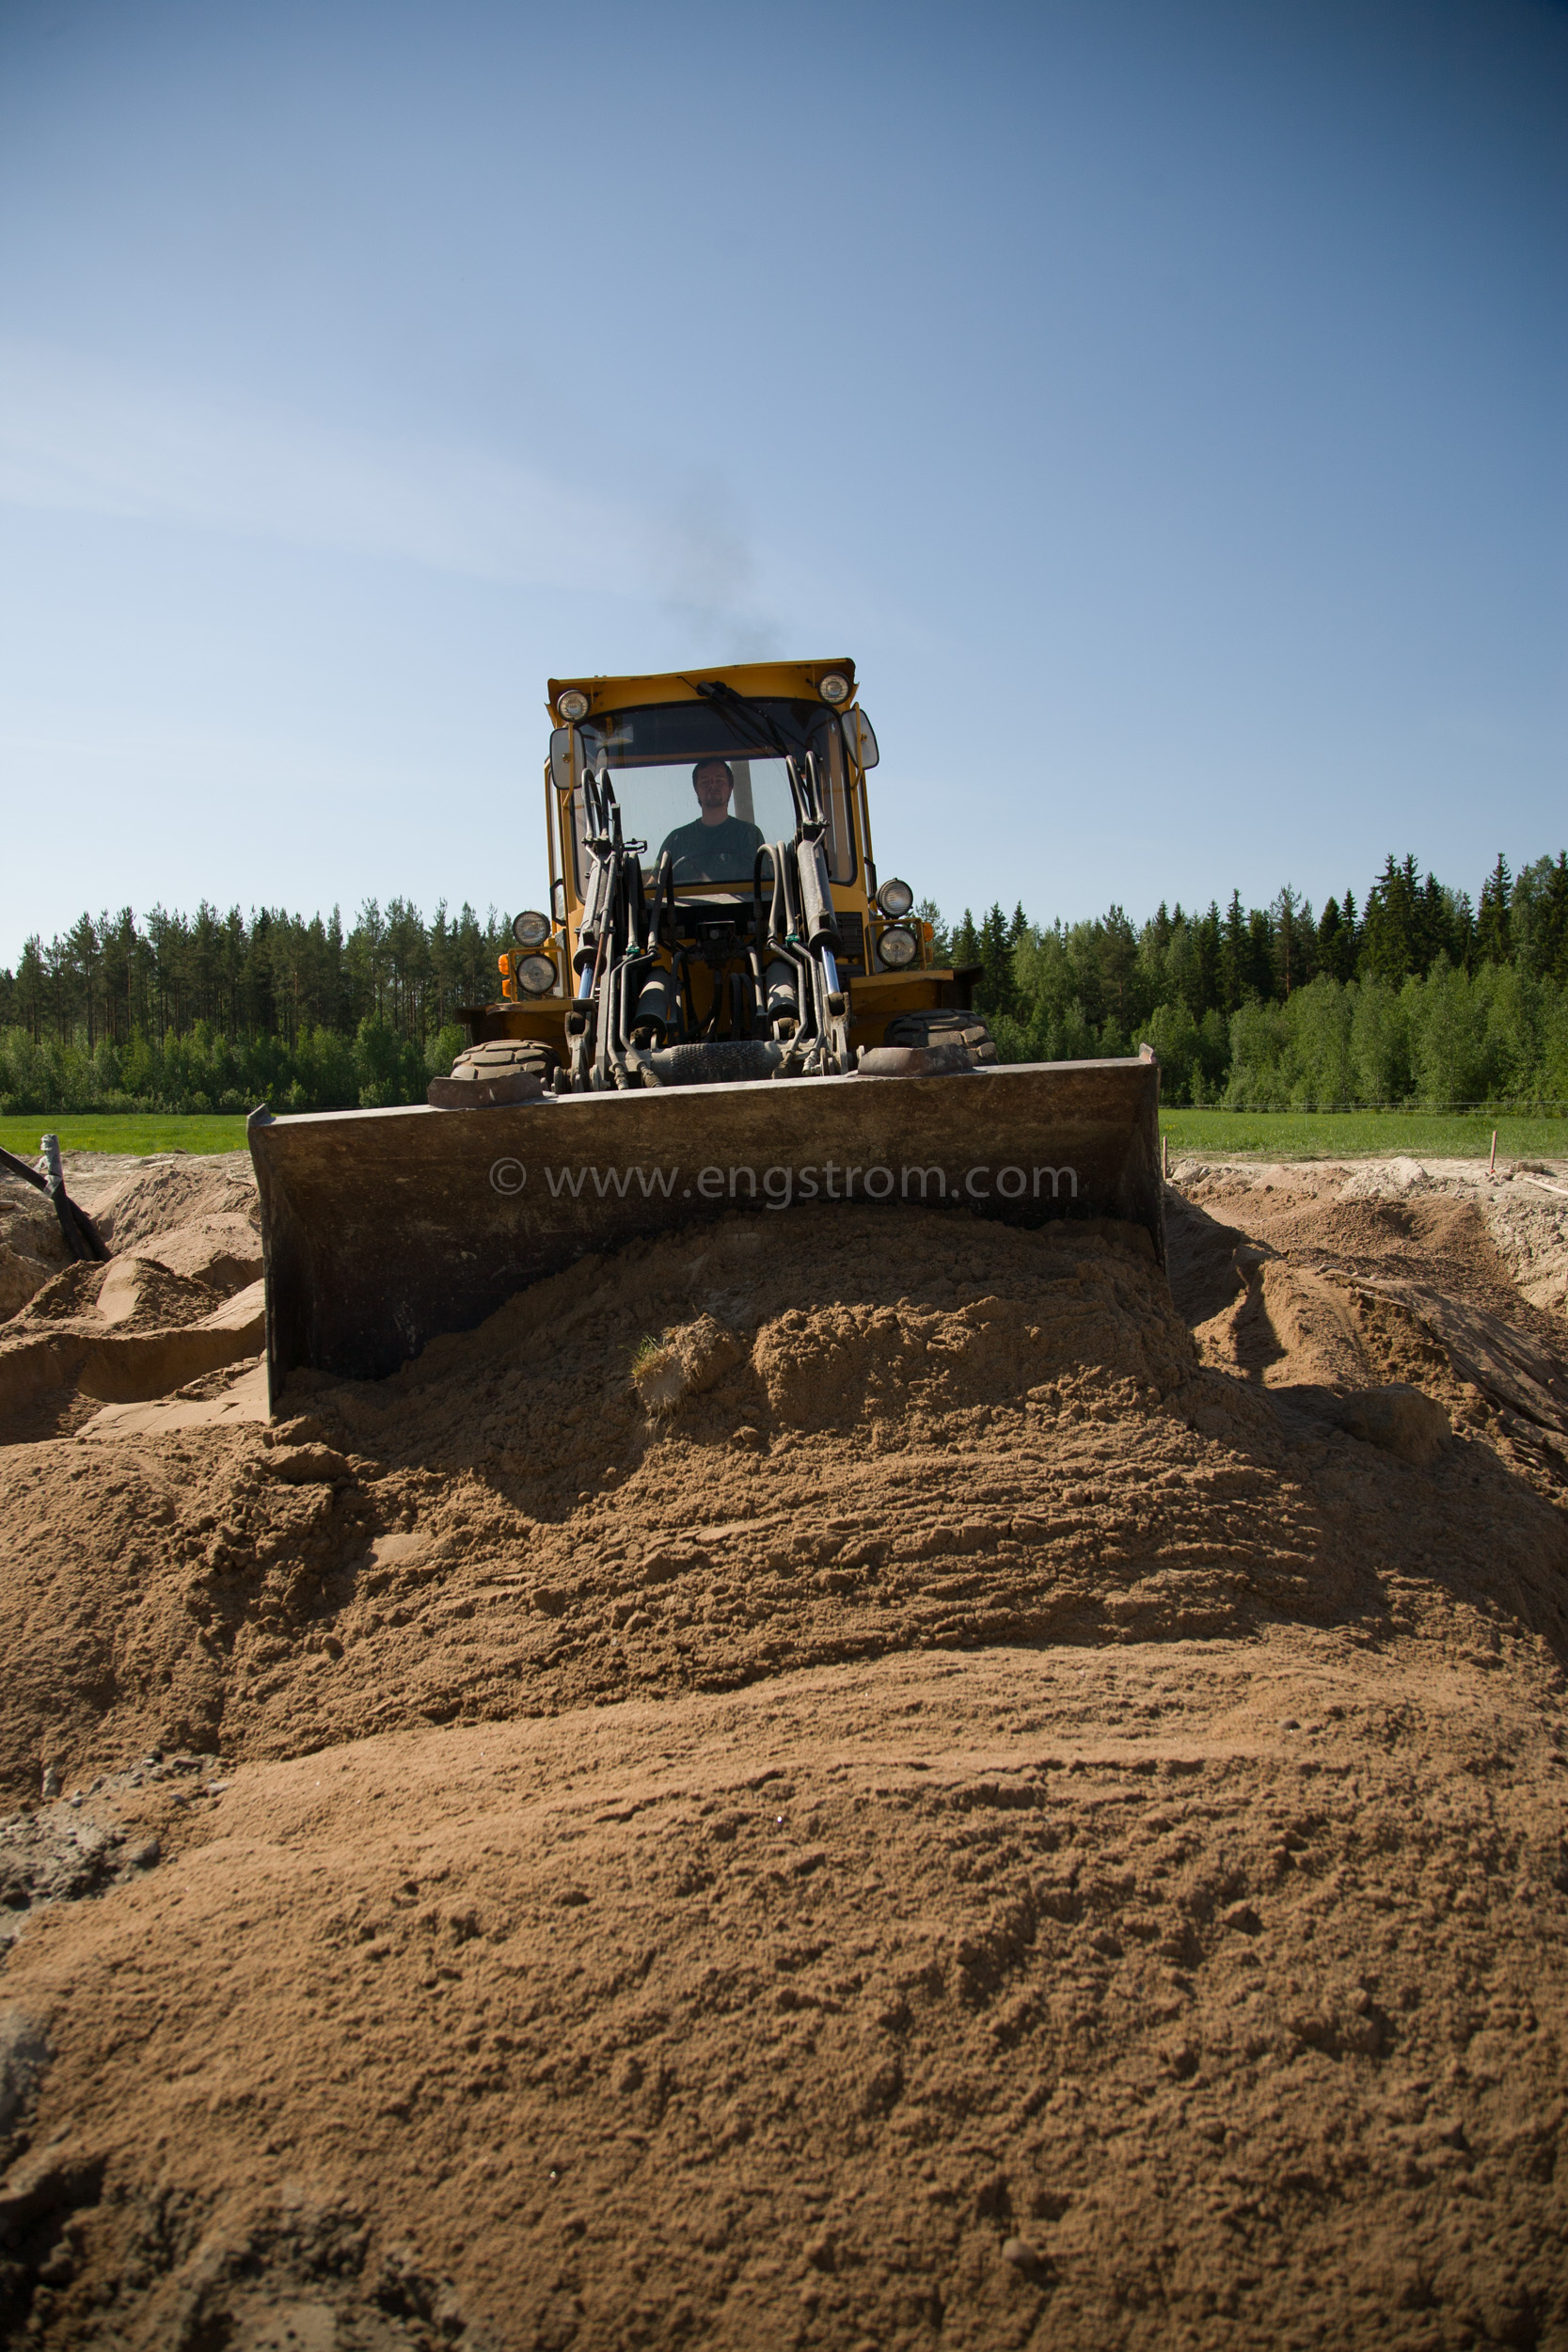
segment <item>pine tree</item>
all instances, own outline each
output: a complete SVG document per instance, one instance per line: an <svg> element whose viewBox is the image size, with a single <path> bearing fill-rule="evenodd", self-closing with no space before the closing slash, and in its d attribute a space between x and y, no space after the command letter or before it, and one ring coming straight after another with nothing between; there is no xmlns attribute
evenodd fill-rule
<svg viewBox="0 0 1568 2352"><path fill-rule="evenodd" d="M1494 869L1482 886L1476 924L1476 948L1480 961L1502 964L1513 961L1511 910L1513 884L1507 860L1500 852Z"/></svg>
<svg viewBox="0 0 1568 2352"><path fill-rule="evenodd" d="M1137 934L1122 908L1114 903L1099 929L1098 960L1101 976L1101 997L1105 1008L1115 1015L1118 1027L1126 1032L1135 1022L1141 1009L1136 984L1138 959Z"/></svg>
<svg viewBox="0 0 1568 2352"><path fill-rule="evenodd" d="M1318 926L1318 941L1320 960L1324 969L1333 971L1337 960L1338 945L1343 928L1339 904L1331 895L1325 902Z"/></svg>
<svg viewBox="0 0 1568 2352"><path fill-rule="evenodd" d="M1221 1009L1223 986L1223 934L1217 901L1212 900L1206 914L1193 926L1194 946L1188 1006L1196 1023L1201 1024L1207 1013Z"/></svg>
<svg viewBox="0 0 1568 2352"><path fill-rule="evenodd" d="M1283 995L1288 999L1293 987L1303 984L1304 945L1300 937L1302 903L1290 883L1282 886L1272 910Z"/></svg>
<svg viewBox="0 0 1568 2352"><path fill-rule="evenodd" d="M19 1021L35 1044L41 1042L44 1018L44 977L41 938L35 934L26 939L16 975L16 1009Z"/></svg>
<svg viewBox="0 0 1568 2352"><path fill-rule="evenodd" d="M1538 920L1537 969L1540 974L1561 983L1568 983L1568 852L1559 852L1541 899Z"/></svg>
<svg viewBox="0 0 1568 2352"><path fill-rule="evenodd" d="M1275 945L1275 927L1267 912L1255 909L1249 912L1247 922L1247 944L1243 968L1243 987L1247 997L1264 1001L1272 997Z"/></svg>
<svg viewBox="0 0 1568 2352"><path fill-rule="evenodd" d="M1221 960L1221 1009L1227 1016L1239 1009L1246 990L1246 971L1248 956L1248 938L1247 928L1238 891L1234 890L1224 921L1223 945Z"/></svg>
<svg viewBox="0 0 1568 2352"><path fill-rule="evenodd" d="M986 1013L1012 1012L1015 1009L1017 994L1008 922L998 902L994 902L985 916L979 934L979 958L985 970L976 993L976 1004Z"/></svg>
<svg viewBox="0 0 1568 2352"><path fill-rule="evenodd" d="M1390 852L1381 876L1369 893L1363 929L1363 958L1370 972L1397 987L1415 971L1418 954L1417 894L1414 859L1408 857L1402 867Z"/></svg>
<svg viewBox="0 0 1568 2352"><path fill-rule="evenodd" d="M974 925L972 911L966 907L959 924L953 936L951 948L952 961L955 969L972 968L981 961L979 937Z"/></svg>

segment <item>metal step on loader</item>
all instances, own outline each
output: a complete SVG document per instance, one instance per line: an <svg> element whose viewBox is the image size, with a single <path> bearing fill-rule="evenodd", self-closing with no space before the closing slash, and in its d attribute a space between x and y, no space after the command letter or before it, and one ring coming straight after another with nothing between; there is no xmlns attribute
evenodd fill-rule
<svg viewBox="0 0 1568 2352"><path fill-rule="evenodd" d="M1155 1057L1004 1065L972 999L978 968L939 968L908 883L876 876L866 781L879 756L848 660L741 665L686 675L550 681L551 739L545 780L550 907L516 915L497 1001L462 1009L469 1043L423 1105L274 1118L263 1105L247 1127L261 1203L271 1394L301 1365L343 1377L380 1378L415 1358L435 1334L473 1327L515 1293L592 1251L734 1210L780 1215L805 1201L923 1207L1035 1227L1060 1218L1111 1217L1142 1228L1164 1263Z"/></svg>

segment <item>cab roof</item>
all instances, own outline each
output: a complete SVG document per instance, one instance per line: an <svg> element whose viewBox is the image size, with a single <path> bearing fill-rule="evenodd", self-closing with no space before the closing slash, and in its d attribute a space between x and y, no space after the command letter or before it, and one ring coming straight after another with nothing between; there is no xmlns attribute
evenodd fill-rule
<svg viewBox="0 0 1568 2352"><path fill-rule="evenodd" d="M643 706L700 699L698 686L712 681L726 683L738 693L754 698L817 699L820 679L835 672L847 679L851 691L841 709L855 700L856 684L854 662L847 656L816 660L693 667L685 672L626 676L594 675L548 680L548 710L555 725L563 723L559 708L560 694L573 688L588 696L589 714Z"/></svg>

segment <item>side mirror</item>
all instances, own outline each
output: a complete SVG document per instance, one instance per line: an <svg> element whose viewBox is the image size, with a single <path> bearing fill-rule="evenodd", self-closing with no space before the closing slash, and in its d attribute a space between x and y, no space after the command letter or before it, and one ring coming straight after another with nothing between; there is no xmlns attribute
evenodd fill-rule
<svg viewBox="0 0 1568 2352"><path fill-rule="evenodd" d="M567 918L566 886L563 877L557 877L552 885L552 912L556 924L563 926Z"/></svg>
<svg viewBox="0 0 1568 2352"><path fill-rule="evenodd" d="M570 727L553 729L550 739L550 769L552 780L558 791L564 794L572 789L580 769L580 757L575 739L576 730Z"/></svg>
<svg viewBox="0 0 1568 2352"><path fill-rule="evenodd" d="M879 764L879 753L874 730L865 713L857 706L840 715L851 756L863 772Z"/></svg>

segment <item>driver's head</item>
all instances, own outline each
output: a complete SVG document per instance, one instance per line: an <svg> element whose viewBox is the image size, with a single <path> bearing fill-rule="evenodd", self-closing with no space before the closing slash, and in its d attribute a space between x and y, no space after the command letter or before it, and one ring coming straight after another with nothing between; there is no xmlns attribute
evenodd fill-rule
<svg viewBox="0 0 1568 2352"><path fill-rule="evenodd" d="M719 823L726 817L734 787L734 776L728 762L720 757L710 757L698 761L693 770L693 786L705 823Z"/></svg>

